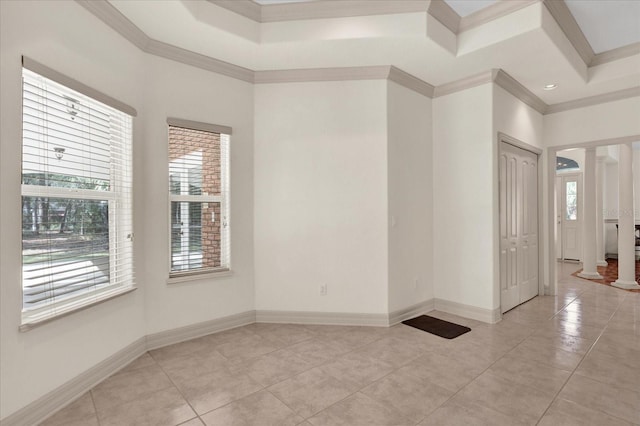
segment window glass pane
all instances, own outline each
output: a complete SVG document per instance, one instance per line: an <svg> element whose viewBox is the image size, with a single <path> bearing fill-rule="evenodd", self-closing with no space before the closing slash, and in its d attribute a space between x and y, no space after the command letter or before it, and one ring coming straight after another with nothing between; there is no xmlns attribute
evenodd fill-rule
<svg viewBox="0 0 640 426"><path fill-rule="evenodd" d="M206 203L198 202L171 202L171 271L180 271L203 268L220 267L220 243L221 239L220 212L220 203L210 202Z"/></svg>
<svg viewBox="0 0 640 426"><path fill-rule="evenodd" d="M23 196L22 201L22 252L23 274L23 309L28 310L68 297L95 290L97 286L109 285L110 275L109 248L109 203L105 200L86 200Z"/></svg>
<svg viewBox="0 0 640 426"><path fill-rule="evenodd" d="M22 267L23 305L22 326L30 326L105 299L133 286L131 194L131 148L132 120L131 116L36 73L23 68L22 149Z"/></svg>
<svg viewBox="0 0 640 426"><path fill-rule="evenodd" d="M566 182L566 220L577 220L577 181Z"/></svg>
<svg viewBox="0 0 640 426"><path fill-rule="evenodd" d="M169 125L169 155L170 193L176 195L221 195L221 172L220 135L215 133L182 128Z"/></svg>

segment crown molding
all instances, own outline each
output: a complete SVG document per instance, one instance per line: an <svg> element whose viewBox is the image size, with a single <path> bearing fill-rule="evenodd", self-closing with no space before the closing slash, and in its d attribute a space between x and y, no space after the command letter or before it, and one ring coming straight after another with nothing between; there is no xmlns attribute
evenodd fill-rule
<svg viewBox="0 0 640 426"><path fill-rule="evenodd" d="M545 114L551 114L564 111L591 106L603 103L609 102L640 96L640 87L635 87L633 88L625 89L613 92L603 94L555 104L549 105Z"/></svg>
<svg viewBox="0 0 640 426"><path fill-rule="evenodd" d="M189 65L250 83L260 84L294 82L362 80L373 79L387 79L429 97L435 98L490 82L494 82L522 101L543 114L548 114L636 96L639 96L640 88L633 88L596 96L555 104L549 106L525 87L502 70L493 70L435 87L420 79L393 66L378 66L256 71L210 57L150 38L124 15L106 0L76 0L76 2L137 47L143 52ZM609 61L640 53L640 42L621 48L599 54L600 61ZM208 0L212 2L218 2L224 0ZM410 0L414 4L423 2Z"/></svg>
<svg viewBox="0 0 640 426"><path fill-rule="evenodd" d="M269 70L255 71L254 84L269 84L303 82L336 81L361 80L389 80L407 88L430 98L433 97L434 87L430 84L420 79L393 66L363 66L358 67L319 68L311 69Z"/></svg>
<svg viewBox="0 0 640 426"><path fill-rule="evenodd" d="M538 2L541 0L510 0L508 1L499 1L489 6L479 10L467 16L461 18L459 25L458 32L462 32L481 25L504 16L508 15Z"/></svg>
<svg viewBox="0 0 640 426"><path fill-rule="evenodd" d="M456 35L527 7L536 3L542 2L551 14L576 51L588 67L596 66L640 53L640 42L596 54L563 0L502 0L462 18L443 0L376 0L342 0L338 2L330 0L318 0L311 2L261 5L251 0L205 0L211 3L229 10L259 23L315 19L421 12L426 11ZM76 0L85 3L95 3L88 0ZM122 30L135 32L132 28Z"/></svg>
<svg viewBox="0 0 640 426"><path fill-rule="evenodd" d="M501 69L495 69L435 87L434 97L436 98L492 82L501 87L515 97L542 114L546 112L548 105L528 89L512 77L507 73Z"/></svg>
<svg viewBox="0 0 640 426"><path fill-rule="evenodd" d="M99 1L81 0L75 1L82 6L141 50L146 53L161 57L248 82L253 83L254 77L252 70L191 51L153 39L148 36L124 15L106 0Z"/></svg>
<svg viewBox="0 0 640 426"><path fill-rule="evenodd" d="M639 54L640 54L640 42L636 42L631 44L600 53L595 55L592 59L589 65L591 67L599 65L621 59Z"/></svg>
<svg viewBox="0 0 640 426"><path fill-rule="evenodd" d="M494 82L508 92L540 113L545 115L548 105L523 85L503 70L500 69L495 72Z"/></svg>
<svg viewBox="0 0 640 426"><path fill-rule="evenodd" d="M566 36L586 65L589 66L595 55L593 49L580 28L571 12L563 0L543 0L543 3L556 21Z"/></svg>
<svg viewBox="0 0 640 426"><path fill-rule="evenodd" d="M261 5L251 0L206 0L211 3L241 15L256 22L263 23L297 20L322 19L372 15L426 12L429 4L429 0L343 0L339 1L321 0L310 2Z"/></svg>
<svg viewBox="0 0 640 426"><path fill-rule="evenodd" d="M492 71L487 71L475 75L437 86L434 92L434 98L436 98L475 87L492 82L494 77Z"/></svg>
<svg viewBox="0 0 640 426"><path fill-rule="evenodd" d="M459 30L459 26L461 21L461 17L443 0L432 0L430 4L428 9L428 13L441 23L453 33L457 34Z"/></svg>
<svg viewBox="0 0 640 426"><path fill-rule="evenodd" d="M324 0L295 3L261 5L262 22L275 22L293 20L322 19L361 16L405 13L426 12L429 4L429 0L378 0L374 1L368 0L342 0L338 1Z"/></svg>
<svg viewBox="0 0 640 426"><path fill-rule="evenodd" d="M76 2L82 6L114 30L141 50L145 51L150 39L144 32L112 5L105 0L101 1L83 0L76 0Z"/></svg>
<svg viewBox="0 0 640 426"><path fill-rule="evenodd" d="M364 80L387 79L389 75L390 66L364 66L362 67L347 67L325 68L292 69L284 70L271 70L255 71L254 83L259 84L288 83L299 82L334 81L359 80Z"/></svg>
<svg viewBox="0 0 640 426"><path fill-rule="evenodd" d="M388 76L388 80L392 81L406 88L421 94L429 98L433 98L435 90L434 86L402 70L394 66L390 66Z"/></svg>
<svg viewBox="0 0 640 426"><path fill-rule="evenodd" d="M199 68L247 82L253 83L254 79L254 71L250 69L246 68L220 60L153 39L149 39L148 47L142 51L147 53Z"/></svg>
<svg viewBox="0 0 640 426"><path fill-rule="evenodd" d="M259 4L251 0L206 0L209 2L257 22L262 22L262 6Z"/></svg>

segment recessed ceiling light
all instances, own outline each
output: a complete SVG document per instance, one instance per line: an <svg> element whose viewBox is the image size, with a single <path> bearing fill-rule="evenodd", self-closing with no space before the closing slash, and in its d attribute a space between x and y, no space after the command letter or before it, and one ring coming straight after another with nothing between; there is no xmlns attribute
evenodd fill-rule
<svg viewBox="0 0 640 426"><path fill-rule="evenodd" d="M553 90L557 88L559 86L556 84L548 84L544 86L544 90Z"/></svg>

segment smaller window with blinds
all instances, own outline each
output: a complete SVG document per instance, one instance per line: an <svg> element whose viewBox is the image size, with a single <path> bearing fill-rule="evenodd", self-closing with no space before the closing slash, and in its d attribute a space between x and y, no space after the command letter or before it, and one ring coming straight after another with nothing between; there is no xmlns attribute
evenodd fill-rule
<svg viewBox="0 0 640 426"><path fill-rule="evenodd" d="M231 129L227 127L178 119L168 119L170 224L170 279L194 276L198 274L230 271L230 228L229 205L229 144Z"/></svg>
<svg viewBox="0 0 640 426"><path fill-rule="evenodd" d="M23 68L22 167L22 275L23 298L21 330L26 330L37 324L125 293L134 289L132 252L131 181L131 158L132 116L27 68ZM43 69L59 80L75 82L30 61L37 70Z"/></svg>

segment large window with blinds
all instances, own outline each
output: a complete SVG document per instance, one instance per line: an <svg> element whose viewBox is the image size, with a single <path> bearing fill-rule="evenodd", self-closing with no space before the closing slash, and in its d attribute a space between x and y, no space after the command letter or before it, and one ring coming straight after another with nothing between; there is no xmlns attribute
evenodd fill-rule
<svg viewBox="0 0 640 426"><path fill-rule="evenodd" d="M23 67L22 225L23 326L28 326L79 309L133 289L131 170L131 149L132 119L130 115Z"/></svg>
<svg viewBox="0 0 640 426"><path fill-rule="evenodd" d="M231 128L177 119L168 119L169 155L170 243L170 278L178 278L202 273L228 271L230 267L229 168L229 143Z"/></svg>

